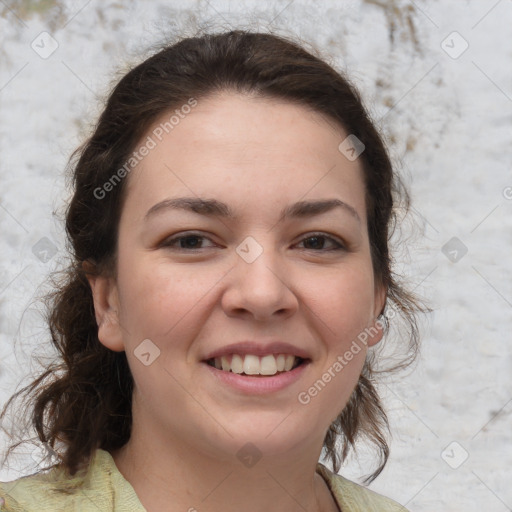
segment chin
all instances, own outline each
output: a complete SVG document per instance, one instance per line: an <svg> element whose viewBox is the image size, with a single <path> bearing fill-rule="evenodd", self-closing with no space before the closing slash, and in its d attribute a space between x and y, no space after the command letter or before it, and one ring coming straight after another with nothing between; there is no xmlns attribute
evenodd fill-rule
<svg viewBox="0 0 512 512"><path fill-rule="evenodd" d="M283 455L303 450L306 443L312 441L316 436L304 428L304 423L297 425L292 419L293 413L287 417L287 413L270 416L264 420L256 414L247 416L239 422L233 424L227 429L232 436L226 434L223 446L229 453L233 453L238 456L246 451L259 453L266 456Z"/></svg>

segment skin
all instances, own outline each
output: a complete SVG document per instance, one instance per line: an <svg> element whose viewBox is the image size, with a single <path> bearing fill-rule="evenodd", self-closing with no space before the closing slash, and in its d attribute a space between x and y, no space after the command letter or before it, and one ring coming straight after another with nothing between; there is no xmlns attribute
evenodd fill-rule
<svg viewBox="0 0 512 512"><path fill-rule="evenodd" d="M385 291L375 282L370 255L361 161L349 161L337 148L348 134L316 112L290 103L225 92L202 100L131 172L120 222L116 276L90 277L101 343L113 351L125 351L135 382L132 437L124 447L112 454L118 468L133 487L147 511L192 509L214 512L277 510L288 511L338 511L327 485L315 471L327 429L345 405L358 380L367 350L366 346L305 406L296 398L322 376L365 328L374 327L385 302ZM283 390L264 396L250 396L218 382L201 360L214 349L242 340L268 340L280 339L309 351L312 360L299 380ZM149 208L166 199L183 196L214 198L228 204L240 218L236 220L211 218L187 211L162 209L145 220ZM314 217L279 220L281 209L297 201L335 198L352 206L360 219L341 207ZM264 251L253 263L247 263L235 250L248 235L254 238ZM133 353L146 338L159 348L161 355L146 367ZM263 457L251 468L242 465L236 453L248 442L256 446ZM164 240L193 230L201 238L163 247ZM318 231L335 238L316 241L309 238ZM370 347L382 337L382 331L367 340ZM335 251L337 239L347 247ZM200 249L179 251L194 245Z"/></svg>

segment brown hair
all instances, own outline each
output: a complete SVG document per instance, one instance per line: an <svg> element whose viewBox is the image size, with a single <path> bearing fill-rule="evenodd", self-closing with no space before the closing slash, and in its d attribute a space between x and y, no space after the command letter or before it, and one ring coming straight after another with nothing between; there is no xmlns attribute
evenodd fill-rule
<svg viewBox="0 0 512 512"><path fill-rule="evenodd" d="M375 277L387 290L387 306L396 311L407 334L406 358L389 370L409 364L416 355L419 340L416 316L422 308L417 299L398 284L392 271L388 243L394 228L396 200L402 199L408 207L408 197L393 169L384 144L353 86L322 59L290 39L266 33L238 31L187 38L166 47L128 72L113 89L91 137L74 153L70 161L74 194L66 212L66 227L72 262L62 274L48 300L48 321L52 340L60 358L29 385L11 397L0 416L20 393L34 394L28 416L39 439L73 476L97 448L112 451L124 445L130 438L133 380L125 353L111 351L99 342L91 291L81 263L92 260L98 273L115 271L117 230L127 181L123 179L99 200L97 191L122 167L155 120L193 98L199 100L220 91L230 90L293 102L323 114L363 142L366 148L360 156L364 170L369 239ZM369 354L357 385L347 405L328 429L324 442L324 449L336 473L359 437L364 436L377 446L380 466L366 480L370 483L382 470L390 453L385 436L390 427L375 387L375 358ZM338 436L342 441L341 453L335 448ZM12 450L24 441L20 441L9 448L6 458Z"/></svg>

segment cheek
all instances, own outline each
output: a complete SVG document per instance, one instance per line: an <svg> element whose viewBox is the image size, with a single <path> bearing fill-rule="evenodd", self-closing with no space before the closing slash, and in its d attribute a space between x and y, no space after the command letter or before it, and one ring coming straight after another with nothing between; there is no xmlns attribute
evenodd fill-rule
<svg viewBox="0 0 512 512"><path fill-rule="evenodd" d="M317 304L319 317L325 321L327 330L330 334L329 338L333 338L339 342L358 334L370 325L373 320L374 298L374 284L371 272L367 265L354 265L341 268L329 278L317 284L314 300Z"/></svg>
<svg viewBox="0 0 512 512"><path fill-rule="evenodd" d="M302 389L297 396L298 404L298 410L307 413L308 418L316 418L316 422L324 428L333 422L345 407L358 381L364 362L366 352L364 348L351 349L346 346L347 350L340 350L333 353L327 362L317 373L306 388Z"/></svg>
<svg viewBox="0 0 512 512"><path fill-rule="evenodd" d="M179 346L180 340L185 340L194 335L195 331L201 324L201 314L207 309L203 306L208 303L208 291L212 292L219 279L217 272L201 272L194 268L172 264L162 258L156 258L152 255L127 255L118 262L118 282L122 298L121 307L121 321L125 327L127 343L132 346L149 337L161 349Z"/></svg>
<svg viewBox="0 0 512 512"><path fill-rule="evenodd" d="M206 292L214 286L217 279L205 276L203 280L197 277L197 272L187 271L182 267L159 261L154 258L128 256L118 262L118 283L122 298L120 316L123 329L123 337L126 353L133 376L140 393L146 398L159 396L177 404L183 393L182 389L170 375L186 373L188 360L188 349L192 339L196 338L202 325L207 320L201 316L206 313L204 305L208 299ZM150 353L144 360L144 353Z"/></svg>
<svg viewBox="0 0 512 512"><path fill-rule="evenodd" d="M366 357L367 349L365 334L372 322L374 301L372 273L369 276L367 265L338 271L331 279L325 281L323 291L318 289L315 313L321 321L315 322L325 343L326 355L316 373L315 378L299 398L301 404L310 408L310 412L324 418L330 414L330 421L333 421L345 406L358 381Z"/></svg>

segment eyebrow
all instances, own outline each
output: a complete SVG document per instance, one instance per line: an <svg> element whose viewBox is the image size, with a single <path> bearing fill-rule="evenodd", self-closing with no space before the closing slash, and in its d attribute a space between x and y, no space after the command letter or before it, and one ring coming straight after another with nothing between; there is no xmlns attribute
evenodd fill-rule
<svg viewBox="0 0 512 512"><path fill-rule="evenodd" d="M228 205L215 199L208 199L193 197L179 197L164 200L152 206L147 212L145 216L145 220L159 212L170 209L190 211L202 215L210 217L220 217L236 221L238 217ZM300 201L292 204L284 208L281 212L280 221L290 218L302 218L315 216L340 208L351 215L361 223L360 217L354 207L338 199L325 199L327 200L305 201Z"/></svg>

